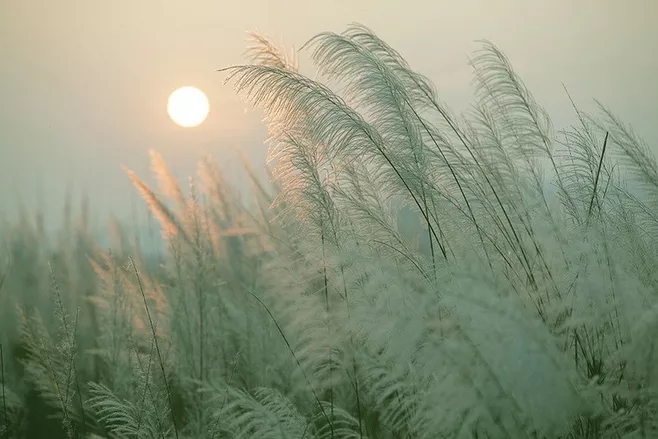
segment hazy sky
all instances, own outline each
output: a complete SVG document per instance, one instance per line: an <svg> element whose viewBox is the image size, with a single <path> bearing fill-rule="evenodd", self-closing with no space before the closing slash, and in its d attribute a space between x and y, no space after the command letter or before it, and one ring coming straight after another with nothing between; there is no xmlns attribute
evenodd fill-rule
<svg viewBox="0 0 658 439"><path fill-rule="evenodd" d="M317 2L308 0L177 1L167 0L0 0L0 213L15 211L19 198L33 208L40 192L51 222L59 218L67 186L77 199L84 190L93 197L92 208L99 219L112 212L124 217L130 213L134 193L121 169L122 164L148 177L148 149L154 148L162 153L176 173L183 177L193 172L199 157L208 152L227 165L235 149L245 150L258 165L263 164L265 131L258 113L247 109L216 69L241 62L248 30L256 30L289 47L299 47L309 38L320 31L342 31L351 21L365 24L406 57L412 67L433 79L444 101L461 110L471 102L470 73L466 59L478 46L475 40L488 38L507 54L537 99L550 111L558 128L573 119L561 82L567 85L578 103L590 108L594 97L602 101L638 131L652 147L658 148L658 0L533 0L337 0ZM175 126L165 113L168 93L183 85L194 85L207 93L212 108L208 120L198 128L186 129ZM305 65L304 70L313 74L312 66Z"/></svg>

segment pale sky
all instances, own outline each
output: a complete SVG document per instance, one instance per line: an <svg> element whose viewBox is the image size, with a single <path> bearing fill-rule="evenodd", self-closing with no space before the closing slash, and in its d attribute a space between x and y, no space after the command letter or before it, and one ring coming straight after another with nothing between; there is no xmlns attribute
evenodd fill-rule
<svg viewBox="0 0 658 439"><path fill-rule="evenodd" d="M193 173L200 156L210 153L231 172L235 169L234 150L245 150L258 167L264 163L266 134L258 112L246 111L246 107L215 69L242 62L247 30L258 31L289 47L299 47L309 38L322 31L342 32L349 23L358 22L371 28L405 57L412 67L434 80L442 99L460 111L473 101L467 57L479 46L474 40L488 39L506 53L539 102L549 110L558 129L574 119L561 83L565 83L578 103L592 109L594 97L602 101L633 127L658 152L658 0L535 0L336 0L319 2L294 0L198 0L190 2L166 0L0 0L0 214L15 211L19 198L29 207L35 207L40 192L50 222L59 220L67 186L72 188L75 202L84 190L91 195L93 214L102 221L111 212L126 218L136 197L120 165L126 165L142 176L149 176L147 149L158 149L181 178ZM189 130L174 125L166 114L167 97L176 87L193 85L207 93L212 110L205 124ZM302 70L314 74L313 66L305 65Z"/></svg>

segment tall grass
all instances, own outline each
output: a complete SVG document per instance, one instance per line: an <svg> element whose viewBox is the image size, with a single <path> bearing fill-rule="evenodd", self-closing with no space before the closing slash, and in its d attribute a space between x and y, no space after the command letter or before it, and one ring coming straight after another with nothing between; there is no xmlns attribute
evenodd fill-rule
<svg viewBox="0 0 658 439"><path fill-rule="evenodd" d="M471 61L476 100L466 115L455 115L441 102L435 86L371 31L356 24L341 34L320 33L305 45L320 73L317 80L303 74L298 62L263 37L255 34L248 64L223 69L239 94L264 110L269 131L271 183L265 184L252 175L253 203L246 205L223 177L219 165L205 158L188 188L182 188L157 152L150 155L159 188L152 188L130 170L126 172L159 223L168 249L162 267L154 267L117 227L112 251L101 250L90 238L83 219L52 251L38 225L25 221L4 230L9 258L0 297L2 364L1 433L8 437L45 435L33 426L37 416L55 418L47 437L57 428L63 437L334 438L649 438L658 435L655 339L657 328L658 163L644 143L603 105L592 115L573 104L576 124L557 132L502 52L486 41Z"/></svg>

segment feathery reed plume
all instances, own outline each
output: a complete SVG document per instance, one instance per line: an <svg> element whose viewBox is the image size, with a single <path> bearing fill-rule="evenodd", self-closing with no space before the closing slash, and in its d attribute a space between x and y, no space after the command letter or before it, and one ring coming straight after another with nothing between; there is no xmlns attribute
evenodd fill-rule
<svg viewBox="0 0 658 439"><path fill-rule="evenodd" d="M175 435L176 439L179 437L171 392L164 365L164 361L162 355L159 345L155 328L151 315L141 279L134 261L130 256L129 261L137 280L140 293L142 297L153 339L163 380L166 391L169 404L169 408Z"/></svg>

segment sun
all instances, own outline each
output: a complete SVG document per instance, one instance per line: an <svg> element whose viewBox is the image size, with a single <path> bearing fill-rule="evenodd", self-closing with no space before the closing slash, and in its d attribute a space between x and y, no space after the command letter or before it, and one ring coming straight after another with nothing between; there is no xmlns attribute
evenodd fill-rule
<svg viewBox="0 0 658 439"><path fill-rule="evenodd" d="M167 111L171 119L177 124L183 127L194 127L199 125L205 121L209 112L209 102L205 94L200 90L194 87L186 86L176 90L170 95L168 100Z"/></svg>

